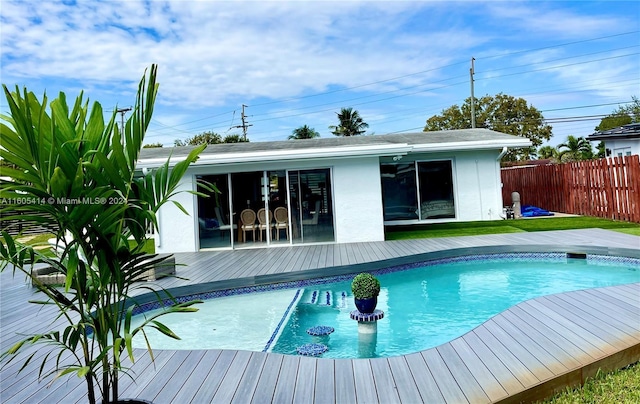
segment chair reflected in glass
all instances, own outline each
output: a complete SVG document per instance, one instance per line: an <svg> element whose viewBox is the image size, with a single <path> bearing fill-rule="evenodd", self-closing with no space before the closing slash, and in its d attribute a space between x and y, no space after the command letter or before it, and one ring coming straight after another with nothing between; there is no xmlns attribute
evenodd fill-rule
<svg viewBox="0 0 640 404"><path fill-rule="evenodd" d="M259 237L260 241L263 241L263 232L269 231L273 228L272 219L273 221L273 216L271 211L264 208L260 208L257 213L258 223Z"/></svg>
<svg viewBox="0 0 640 404"><path fill-rule="evenodd" d="M256 222L256 214L253 210L249 209L244 209L240 215L241 225L240 229L242 230L242 241L246 243L246 232L251 231L253 236L253 240L255 243L255 231L258 227L255 222Z"/></svg>
<svg viewBox="0 0 640 404"><path fill-rule="evenodd" d="M276 233L277 240L280 240L280 231L284 229L285 231L286 239L289 239L288 213L288 210L284 207L279 207L274 210L274 214L275 222L273 226Z"/></svg>

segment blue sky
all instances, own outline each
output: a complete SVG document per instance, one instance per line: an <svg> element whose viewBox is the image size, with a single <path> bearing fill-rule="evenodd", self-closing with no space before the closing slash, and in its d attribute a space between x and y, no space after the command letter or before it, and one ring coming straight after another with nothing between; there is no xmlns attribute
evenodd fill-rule
<svg viewBox="0 0 640 404"><path fill-rule="evenodd" d="M333 137L327 126L337 124L336 114L343 106L357 109L374 134L421 131L427 119L454 104L461 105L470 94L469 71L471 57L475 58L475 97L500 93L521 97L543 112L553 127L552 146L564 141L568 135L586 136L592 133L600 117L631 101L631 96L640 96L640 1L458 1L335 1L280 1L274 2L202 1L23 1L0 0L1 75L3 84L24 86L41 96L45 90L50 99L62 91L74 98L82 89L91 101L99 101L107 111L132 106L138 81L149 64L158 63L160 88L153 119L145 142L171 146L175 141L209 130L224 135L240 132L242 103L247 105L248 138L253 142L287 139L293 129L307 124L325 137ZM8 109L3 97L0 106L3 113Z"/></svg>

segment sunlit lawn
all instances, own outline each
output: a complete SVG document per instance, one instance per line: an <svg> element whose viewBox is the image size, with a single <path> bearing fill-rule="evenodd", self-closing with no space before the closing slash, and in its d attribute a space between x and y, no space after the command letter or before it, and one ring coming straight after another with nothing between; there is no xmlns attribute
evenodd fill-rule
<svg viewBox="0 0 640 404"><path fill-rule="evenodd" d="M588 380L581 389L566 391L542 402L545 404L582 404L580 403L607 404L640 403L640 365L636 364L626 369L607 374L599 374L593 379Z"/></svg>
<svg viewBox="0 0 640 404"><path fill-rule="evenodd" d="M560 230L596 228L606 229L640 236L640 224L589 217L547 217L543 218L492 221L443 223L414 226L386 226L386 240L395 240L442 237L472 236L479 235L524 232L530 232Z"/></svg>

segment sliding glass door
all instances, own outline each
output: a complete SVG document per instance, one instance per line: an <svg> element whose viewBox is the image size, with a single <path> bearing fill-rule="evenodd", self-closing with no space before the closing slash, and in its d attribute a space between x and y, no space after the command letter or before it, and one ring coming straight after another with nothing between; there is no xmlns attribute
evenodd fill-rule
<svg viewBox="0 0 640 404"><path fill-rule="evenodd" d="M231 247L240 248L279 244L328 242L335 241L334 232L331 180L329 169L287 171L281 170L248 172L202 176L198 178L215 185L220 192L214 194L199 186L198 191L209 194L207 198L198 196L198 229L200 249Z"/></svg>
<svg viewBox="0 0 640 404"><path fill-rule="evenodd" d="M209 196L206 197L197 196L198 212L198 235L200 248L215 248L230 247L237 227L231 213L229 186L229 179L227 174L215 175L199 176L198 180L205 181L213 185L218 189L219 193L211 192L200 186L198 187L198 191Z"/></svg>
<svg viewBox="0 0 640 404"><path fill-rule="evenodd" d="M288 171L291 214L291 228L293 244L305 243L326 242L335 241L333 215L330 169L316 169L310 170Z"/></svg>

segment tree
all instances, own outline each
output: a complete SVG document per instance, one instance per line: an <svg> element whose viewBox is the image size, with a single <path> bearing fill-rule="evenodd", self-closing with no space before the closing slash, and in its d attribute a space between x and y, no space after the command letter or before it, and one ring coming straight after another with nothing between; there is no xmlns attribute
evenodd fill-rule
<svg viewBox="0 0 640 404"><path fill-rule="evenodd" d="M355 136L365 134L365 129L369 127L369 126L360 116L357 110L353 110L352 108L342 108L340 112L336 113L339 120L339 125L336 126L332 125L329 128L335 136Z"/></svg>
<svg viewBox="0 0 640 404"><path fill-rule="evenodd" d="M606 156L606 151L605 142L601 142L603 141L599 142L596 148L597 150L596 154L596 158L605 158Z"/></svg>
<svg viewBox="0 0 640 404"><path fill-rule="evenodd" d="M558 153L558 159L562 162L570 162L575 161L588 160L593 158L593 150L589 141L588 141L583 137L576 137L569 135L564 143L557 145Z"/></svg>
<svg viewBox="0 0 640 404"><path fill-rule="evenodd" d="M290 140L303 139L308 139L317 138L321 135L313 128L311 128L306 125L300 127L293 130L291 135L287 138Z"/></svg>
<svg viewBox="0 0 640 404"><path fill-rule="evenodd" d="M596 131L604 131L622 126L627 124L640 122L640 100L637 96L632 96L632 103L625 106L620 106L613 113L602 119L598 126L594 127Z"/></svg>
<svg viewBox="0 0 640 404"><path fill-rule="evenodd" d="M242 136L237 134L230 134L232 135L228 135L223 139L222 143L238 143L249 142L249 140Z"/></svg>
<svg viewBox="0 0 640 404"><path fill-rule="evenodd" d="M22 272L44 297L34 303L55 305L57 312L51 331L24 337L1 356L10 363L29 345L39 344L53 349L40 357L39 377L54 376L54 380L67 374L75 374L86 381L89 403L96 403L96 386L104 403L118 402L118 373L126 371L120 359L126 354L133 361L132 337L140 333L146 340L143 328L149 325L170 337L179 338L158 320L159 315L150 315L141 326L132 327L130 321L136 301L131 298L130 291L136 288L152 290L136 282L148 269L163 264L165 257L144 254L148 226L157 227L157 211L172 199L185 172L206 146L195 147L185 159L170 168L168 160L158 168L142 171L136 166L147 128L151 119L158 86L156 82L157 68L154 64L140 82L134 111L122 129L117 124L116 110L105 125L102 106L96 102L89 108L81 93L70 106L63 92L48 105L46 95L41 103L32 92L16 90L13 94L3 85L9 113L2 116L0 158L16 168L4 167L0 184L0 199L7 202L0 207L0 216L8 220L16 218L52 229L55 233L57 249L53 255L23 244L7 232L2 232L0 247L1 268ZM66 281L62 287L43 283L32 271L32 264L45 263L54 273L63 275ZM153 294L162 305L162 299L169 297L170 306L160 313L195 311L194 302L177 303L167 291L157 290ZM32 349L21 370L36 356Z"/></svg>
<svg viewBox="0 0 640 404"><path fill-rule="evenodd" d="M143 148L162 148L163 146L163 144L159 142L155 143L144 144Z"/></svg>
<svg viewBox="0 0 640 404"><path fill-rule="evenodd" d="M199 134L184 140L176 139L174 142L175 146L182 146L195 145L208 144L206 145L214 144L218 144L223 143L222 137L218 134L214 132L206 131Z"/></svg>
<svg viewBox="0 0 640 404"><path fill-rule="evenodd" d="M210 131L206 131L199 134L184 140L177 139L174 141L174 145L179 147L184 146L205 144L209 145L227 143L233 143L250 142L238 134L233 134L225 136L223 139L221 135Z"/></svg>
<svg viewBox="0 0 640 404"><path fill-rule="evenodd" d="M538 149L538 158L543 159L556 159L558 154L557 149L552 146L546 145L548 146L543 146Z"/></svg>
<svg viewBox="0 0 640 404"><path fill-rule="evenodd" d="M534 154L537 147L541 146L544 141L548 141L552 135L552 127L544 122L544 118L540 111L530 105L522 98L518 98L500 93L493 97L487 95L479 99L475 99L475 111L477 127L489 129L530 139L533 146L528 150L509 150L501 160L506 161L513 161L525 159ZM432 131L471 128L471 99L469 96L461 107L454 105L442 111L441 115L434 115L426 121L424 132Z"/></svg>

